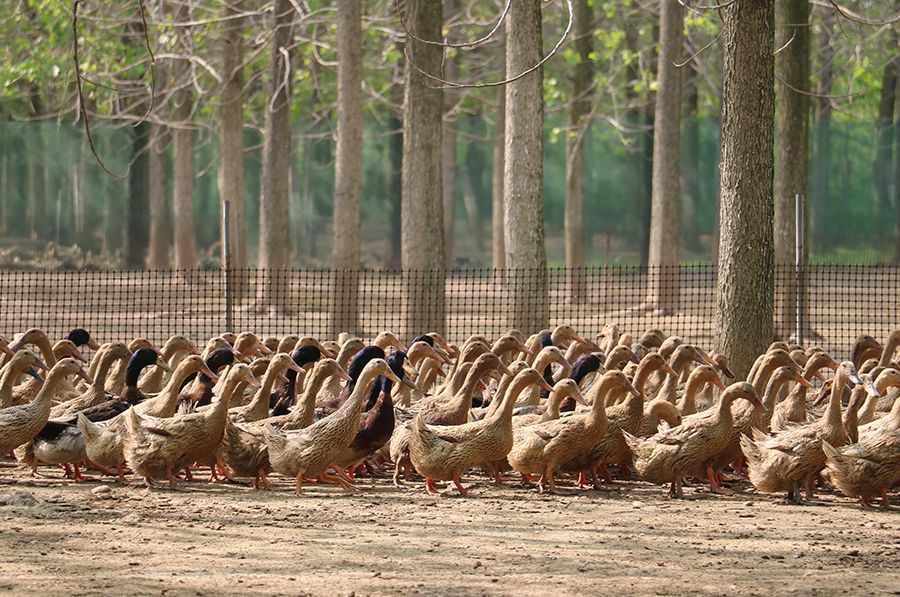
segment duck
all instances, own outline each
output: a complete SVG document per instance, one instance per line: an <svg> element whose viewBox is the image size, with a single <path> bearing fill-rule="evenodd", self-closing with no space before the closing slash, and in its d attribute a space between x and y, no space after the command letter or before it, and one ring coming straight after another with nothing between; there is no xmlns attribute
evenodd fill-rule
<svg viewBox="0 0 900 597"><path fill-rule="evenodd" d="M770 430L775 431L782 431L796 425L811 422L807 406L806 398L809 385L797 384L787 394L784 399L774 407L770 420ZM823 379L819 371L825 367L835 371L839 365L829 354L823 351L817 351L809 356L803 367L803 378L810 382L815 378Z"/></svg>
<svg viewBox="0 0 900 597"><path fill-rule="evenodd" d="M513 446L512 410L517 398L528 386L537 385L552 393L552 389L538 369L527 368L517 374L510 384L503 398L503 405L493 415L482 420L455 426L428 426L421 414L414 419L410 448L410 458L414 467L425 479L426 492L430 494L438 493L433 481L440 480L452 481L461 495L468 495L459 478L463 472L474 465L486 463L494 467L495 479L499 480L499 474L493 463L504 460Z"/></svg>
<svg viewBox="0 0 900 597"><path fill-rule="evenodd" d="M600 375L606 371L599 352L581 356L573 365L570 377L579 387L580 391L585 391L589 385L589 380L593 378L595 374ZM571 397L565 399L560 407L560 412L567 412L574 411L576 407L576 401Z"/></svg>
<svg viewBox="0 0 900 597"><path fill-rule="evenodd" d="M299 371L290 368L284 373L288 381L277 390L271 394L269 403L271 411L271 416L285 415L294 404L298 392L303 386L303 378L298 379ZM301 343L303 340L298 340L290 354L296 366L305 372L309 368L323 356L323 346L317 343Z"/></svg>
<svg viewBox="0 0 900 597"><path fill-rule="evenodd" d="M900 483L900 430L896 430L868 438L861 442L837 448L823 439L822 448L826 456L827 477L838 490L849 497L858 497L863 508L872 509L871 499L880 495L882 508L887 509L891 508L888 490Z"/></svg>
<svg viewBox="0 0 900 597"><path fill-rule="evenodd" d="M304 429L285 435L279 432L270 424L264 425L263 432L273 470L287 477L295 477L295 492L299 495L302 491L303 477L315 477L324 482L335 482L347 489L356 489L345 472L334 464L335 459L349 446L358 431L363 404L369 389L378 376L384 376L396 383L401 380L391 371L385 359L377 358L368 362L359 377L349 398L334 412ZM340 476L336 478L327 475L325 471L330 467Z"/></svg>
<svg viewBox="0 0 900 597"><path fill-rule="evenodd" d="M215 381L203 372L198 370L190 373L178 384L174 384L166 388L166 394L177 388L179 403L175 411L184 414L194 412L197 408L211 405ZM216 349L203 358L207 369L215 374L218 378L223 370L231 366L236 361L236 355L232 347ZM166 413L161 416L172 416ZM190 389L184 390L190 384ZM193 369L193 365L188 368ZM181 375L177 376L181 379Z"/></svg>
<svg viewBox="0 0 900 597"><path fill-rule="evenodd" d="M51 346L47 335L36 327L27 332L18 340L9 345L11 350L17 351L27 344L32 344L39 348L45 364L51 367L60 359L70 357L87 364L87 359L80 353L77 346L71 340L63 339L58 341ZM37 394L43 383L32 375L28 380L13 389L13 404L22 405L29 403ZM54 402L58 403L75 397L80 394L68 379L64 378L60 382L54 397Z"/></svg>
<svg viewBox="0 0 900 597"><path fill-rule="evenodd" d="M825 415L820 421L778 433L774 438L757 430L753 430L753 438L742 436L740 440L743 452L747 459L751 483L761 492L772 493L787 491L787 502L800 503L799 489L802 484L806 486L807 499L812 499L813 490L812 485L816 476L825 465L825 455L822 449L822 440L836 447L843 446L848 440L841 417L841 398L847 383L862 384L851 361L844 361L840 365L833 379L829 403Z"/></svg>
<svg viewBox="0 0 900 597"><path fill-rule="evenodd" d="M138 387L141 371L148 366L159 364L160 358L156 350L151 348L139 348L131 357L126 370L124 388L118 398L77 413L75 423L84 438L86 456L91 462L104 468L116 468L119 483L127 484L124 474L125 459L124 454L125 433L121 413L134 406L157 414L169 405L167 399L163 405L154 401L147 405L145 396ZM191 356L180 364L174 375L169 381L170 386L178 383L181 376L186 377L193 358L202 361L201 357Z"/></svg>
<svg viewBox="0 0 900 597"><path fill-rule="evenodd" d="M14 390L18 378L24 373L32 376L42 383L45 379L35 370L38 368L47 371L50 367L32 351L25 349L20 349L13 354L0 373L0 410L16 405Z"/></svg>
<svg viewBox="0 0 900 597"><path fill-rule="evenodd" d="M708 383L699 394L695 400L695 404L696 412L700 412L711 408L717 400L717 386ZM711 362L716 369L729 380L733 380L735 376L731 370L729 361L726 355L719 353L713 353L711 356Z"/></svg>
<svg viewBox="0 0 900 597"><path fill-rule="evenodd" d="M607 322L601 329L596 338L603 353L609 353L614 347L618 345L621 332L617 324Z"/></svg>
<svg viewBox="0 0 900 597"><path fill-rule="evenodd" d="M128 362L116 362L109 373L105 389L106 393L113 396L117 396L121 394L125 387L125 381L127 366ZM146 339L140 337L131 340L127 345L132 354L143 348L149 349L158 352L153 343Z"/></svg>
<svg viewBox="0 0 900 597"><path fill-rule="evenodd" d="M409 345L409 351L407 355L407 362L412 369L416 371L415 384L419 389L414 392L410 386L405 383L394 391L398 407L407 408L412 406L414 394L417 402L422 396L423 388L418 384L423 374L421 369L426 361L437 364L438 369L444 364L449 364L453 362L442 348L439 353L434 347L432 338L426 336L422 336L432 343L423 340L416 340Z"/></svg>
<svg viewBox="0 0 900 597"><path fill-rule="evenodd" d="M555 383L545 405L534 407L516 407L513 412L513 426L519 427L557 419L561 416L561 404L570 397L575 403L587 406L577 382L570 378L564 378ZM515 374L519 372L511 369Z"/></svg>
<svg viewBox="0 0 900 597"><path fill-rule="evenodd" d="M167 340L160 352L162 361L166 363L168 370L162 367L157 367L145 373L139 382L139 388L146 394L157 393L161 391L165 381L164 377L166 373L170 373L175 370L180 362L188 355L201 355L201 352L191 340L181 335L174 335Z"/></svg>
<svg viewBox="0 0 900 597"><path fill-rule="evenodd" d="M600 489L597 473L601 472L607 484L612 480L606 464L619 464L625 478L629 476L628 468L631 463L631 454L621 432L626 431L632 434L638 433L642 425L644 414L644 398L643 389L652 372L661 371L673 377L677 374L659 353L650 353L641 360L631 385L638 391L637 395L627 392L625 387L607 393L606 417L608 422L606 432L594 446L561 465L560 470L572 472L589 471L594 488ZM695 384L701 384L719 377L710 366L712 375L696 374ZM625 394L621 403L615 404L618 394ZM580 485L584 484L585 479L581 478Z"/></svg>
<svg viewBox="0 0 900 597"><path fill-rule="evenodd" d="M111 398L105 390L108 375L112 367L119 362L128 362L133 354L124 343L115 342L102 345L92 360L91 365L97 364L93 371L89 370L88 375L93 378L93 383L79 396L73 399L55 406L51 410L51 418L66 417L79 411L103 403Z"/></svg>
<svg viewBox="0 0 900 597"><path fill-rule="evenodd" d="M873 380L870 375L866 384L868 396L861 408L859 414L858 425L864 425L876 420L877 407L881 396L885 395L890 388L900 387L900 370L892 368L885 368Z"/></svg>
<svg viewBox="0 0 900 597"><path fill-rule="evenodd" d="M223 439L216 452L216 458L227 477L253 477L252 487L256 489L268 489L270 485L267 476L272 470L268 457L268 449L262 430L264 424L269 424L284 431L305 428L314 423L315 405L315 396L332 375L349 382L350 378L334 359L322 358L313 366L299 403L295 409L286 415L274 416L267 419L246 424L236 423L229 418L226 423Z"/></svg>
<svg viewBox="0 0 900 597"><path fill-rule="evenodd" d="M859 427L859 441L868 440L881 434L900 429L900 398L894 401L891 411L885 415Z"/></svg>
<svg viewBox="0 0 900 597"><path fill-rule="evenodd" d="M0 410L0 454L7 454L17 447L32 441L46 424L49 418L53 397L66 377L73 374L87 378L86 381L91 381L81 366L81 362L71 357L67 357L62 359L50 368L47 376L34 399L29 404L11 406Z"/></svg>
<svg viewBox="0 0 900 597"><path fill-rule="evenodd" d="M872 358L880 358L884 347L872 336L865 334L861 334L856 340L851 350L851 361L858 370L862 370L863 363Z"/></svg>
<svg viewBox="0 0 900 597"><path fill-rule="evenodd" d="M228 412L230 418L238 423L256 421L268 418L269 414L269 405L273 386L276 380L284 377L284 371L302 372L303 370L288 353L278 353L273 356L266 371L261 385L247 405L230 408Z"/></svg>
<svg viewBox="0 0 900 597"><path fill-rule="evenodd" d="M555 493L554 472L558 466L587 451L597 444L606 432L608 424L605 405L607 396L621 387L637 396L642 396L621 371L613 370L606 372L592 388L586 398L592 404L587 414L576 414L555 420L515 429L514 444L507 458L512 468L523 476L523 480L528 484L531 474L541 474L537 491Z"/></svg>
<svg viewBox="0 0 900 597"><path fill-rule="evenodd" d="M716 387L723 391L725 387L715 367L708 365L701 365L693 370L689 375L683 393L682 398L677 401L676 406L683 417L698 413L697 404L697 397L703 389L709 386Z"/></svg>
<svg viewBox="0 0 900 597"><path fill-rule="evenodd" d="M335 463L341 468L347 470L352 479L355 468L380 449L391 439L395 426L395 416L392 392L395 384L389 379L381 376L371 387L360 421L359 430L349 446L336 458ZM386 361L394 374L401 382L412 383L407 379L404 365L407 355L404 351L393 350ZM419 341L412 345L423 343Z"/></svg>
<svg viewBox="0 0 900 597"><path fill-rule="evenodd" d="M533 361L532 366L543 374L548 387L552 387L553 378L551 366L554 362L559 364L562 369L566 372L571 371L572 366L565 358L561 350L553 344L540 349ZM519 403L515 406L537 406L540 402L542 396L539 387L535 386L530 386L528 390L519 395Z"/></svg>
<svg viewBox="0 0 900 597"><path fill-rule="evenodd" d="M321 418L337 410L352 392L358 379L366 365L373 359L386 359L385 349L375 345L368 345L354 355L347 365L346 370L351 379L342 389L338 384L336 393L334 384L327 384L317 398L317 405L316 414L317 418Z"/></svg>
<svg viewBox="0 0 900 597"><path fill-rule="evenodd" d="M678 398L678 384L682 377L685 377L692 362L698 363L702 365L711 365L710 361L707 359L699 348L693 345L684 343L677 346L673 351L668 360L670 367L676 372L676 376L666 375L654 397L657 398L662 398L673 404L677 404Z"/></svg>
<svg viewBox="0 0 900 597"><path fill-rule="evenodd" d="M644 417L642 421L639 437L650 437L661 431L659 430L662 421L666 424L666 429L681 425L683 420L680 412L676 406L663 399L654 399L644 404Z"/></svg>
<svg viewBox="0 0 900 597"><path fill-rule="evenodd" d="M259 385L246 364L240 363L231 367L227 375L221 399L211 408L205 411L163 418L140 414L132 407L123 415L126 434L124 454L129 467L144 480L149 487L155 486L154 480L165 476L171 488L175 488L178 480L174 473L215 451L223 436L229 405L239 384L246 381L253 385Z"/></svg>
<svg viewBox="0 0 900 597"><path fill-rule="evenodd" d="M434 425L460 425L469 421L469 413L472 406L472 398L477 387L483 378L496 372L512 377L510 369L493 353L489 351L477 357L474 363L470 363L464 380L449 400L436 405L432 403L429 408L423 408L407 413L396 413L405 419L407 423L395 429L390 441L390 459L395 464L394 485L399 487L399 475L402 470L407 470L411 463L409 457L409 446L412 429L408 423L409 417L422 416L423 422ZM459 375L465 368L458 370ZM415 406L421 405L422 401Z"/></svg>
<svg viewBox="0 0 900 597"><path fill-rule="evenodd" d="M714 473L713 465L720 452L727 447L733 426L732 405L738 399L746 400L760 411L764 408L754 387L746 382L736 382L722 391L717 409L708 416L696 416L683 420L682 424L656 434L648 438L639 438L623 431L625 439L635 458L635 466L641 478L652 483L670 483L668 494L671 499L683 497L683 478L688 477L707 477L714 491L722 492Z"/></svg>

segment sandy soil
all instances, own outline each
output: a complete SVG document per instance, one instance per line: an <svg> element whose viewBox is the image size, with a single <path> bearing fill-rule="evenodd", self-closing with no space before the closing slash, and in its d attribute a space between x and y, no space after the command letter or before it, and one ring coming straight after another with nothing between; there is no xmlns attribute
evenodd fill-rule
<svg viewBox="0 0 900 597"><path fill-rule="evenodd" d="M0 590L5 593L128 594L192 595L207 594L315 595L452 594L705 594L714 595L819 594L900 595L900 512L864 512L855 502L823 492L819 506L787 506L773 496L753 495L745 486L737 496L712 496L697 488L687 490L687 500L669 501L661 488L642 483L619 483L602 492L563 487L559 496L544 496L517 487L495 488L478 476L468 476L472 498L426 496L420 482L397 491L386 479L360 479L364 491L351 496L332 486L306 485L304 496L293 496L289 482L274 475L272 491L259 492L240 486L189 482L176 491L110 484L100 490L98 482L79 484L58 477L32 479L24 469L6 460L0 467Z"/></svg>

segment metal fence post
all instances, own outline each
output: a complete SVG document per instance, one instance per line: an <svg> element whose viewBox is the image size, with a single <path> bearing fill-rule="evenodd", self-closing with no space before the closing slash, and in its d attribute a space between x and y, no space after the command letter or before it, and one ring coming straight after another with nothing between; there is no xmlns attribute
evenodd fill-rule
<svg viewBox="0 0 900 597"><path fill-rule="evenodd" d="M797 343L803 345L804 306L803 295L804 294L803 283L804 241L804 220L803 197L800 193L795 195L795 274L796 278L795 282L796 294L796 335Z"/></svg>
<svg viewBox="0 0 900 597"><path fill-rule="evenodd" d="M224 329L229 331L233 329L233 295L232 272L232 251L230 229L230 201L222 201L222 246L225 304L224 322L225 326Z"/></svg>

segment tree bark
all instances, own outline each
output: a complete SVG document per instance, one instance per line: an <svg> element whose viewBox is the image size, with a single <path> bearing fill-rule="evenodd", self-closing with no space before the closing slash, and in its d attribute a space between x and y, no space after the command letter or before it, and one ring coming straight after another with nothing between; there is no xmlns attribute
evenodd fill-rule
<svg viewBox="0 0 900 597"><path fill-rule="evenodd" d="M814 129L812 137L812 175L810 179L810 203L812 214L812 239L816 242L812 248L825 245L827 236L826 223L828 219L828 199L829 191L832 106L830 96L832 92L834 51L833 40L835 29L835 17L831 7L824 7L822 14L822 33L818 53L820 61L817 77L818 81L814 103Z"/></svg>
<svg viewBox="0 0 900 597"><path fill-rule="evenodd" d="M900 105L894 112L894 125L895 131L893 139L894 145L893 153L894 151L893 181L895 197L895 229L894 238L895 245L893 259L893 264L900 264L900 133L897 132L900 127ZM900 102L900 61L894 60L895 67L899 70L896 79L897 88L895 92L895 98Z"/></svg>
<svg viewBox="0 0 900 597"><path fill-rule="evenodd" d="M699 166L699 152L700 148L698 118L699 82L696 71L692 64L685 66L685 79L683 86L684 105L682 119L684 132L683 153L681 158L682 230L683 248L693 254L700 252L702 247L698 237L697 210L700 199Z"/></svg>
<svg viewBox="0 0 900 597"><path fill-rule="evenodd" d="M883 67L878 116L876 123L876 153L872 168L872 189L878 216L882 218L887 217L891 204L892 161L894 131L893 124L894 118L895 96L897 81L896 55L892 57ZM895 33L892 46L897 47L897 38Z"/></svg>
<svg viewBox="0 0 900 597"><path fill-rule="evenodd" d="M776 108L776 123L778 135L778 158L776 162L774 238L774 257L776 266L781 266L777 278L775 327L777 336L787 338L795 325L796 311L797 281L787 266L795 262L796 244L796 195L808 196L809 79L809 22L810 6L808 0L779 0L777 4L778 38L776 46L782 49L777 58L777 65L780 78Z"/></svg>
<svg viewBox="0 0 900 597"><path fill-rule="evenodd" d="M244 187L243 92L243 79L241 66L243 59L243 36L244 18L234 18L243 11L243 0L233 0L223 4L222 16L228 19L222 23L222 72L224 79L219 119L220 127L220 158L217 182L220 198L220 209L223 214L227 206L230 224L229 228L231 263L232 268L243 268L247 266L247 254ZM222 250L222 260L224 265L226 248L223 239ZM242 289L236 289L240 295Z"/></svg>
<svg viewBox="0 0 900 597"><path fill-rule="evenodd" d="M505 103L506 95L505 88L500 88L498 92L498 101L496 115L496 126L494 134L492 157L492 184L491 188L492 214L492 267L501 270L505 268L504 207L505 129ZM502 35L500 55L501 66L498 75L501 80L506 79L505 54L506 43L505 36L505 31L502 27L498 34ZM497 282L503 283L502 276L495 276Z"/></svg>
<svg viewBox="0 0 900 597"><path fill-rule="evenodd" d="M147 265L150 269L164 269L170 267L169 255L170 243L170 230L168 196L168 173L169 163L167 148L167 127L159 124L150 124L150 147L148 148L150 232Z"/></svg>
<svg viewBox="0 0 900 597"><path fill-rule="evenodd" d="M651 219L648 255L649 274L648 279L649 286L648 307L659 314L668 315L679 310L680 281L678 269L681 249L680 212L680 137L681 115L681 72L674 64L680 60L683 36L683 7L675 0L659 0L659 51L657 67L657 91L655 104L651 204Z"/></svg>
<svg viewBox="0 0 900 597"><path fill-rule="evenodd" d="M175 69L178 73L174 82L179 88L174 95L175 105L172 114L176 124L173 128L174 163L173 168L174 261L176 269L188 269L196 267L197 261L194 222L193 184L194 174L194 161L193 156L194 134L192 123L194 103L191 69L190 62L186 59L176 61ZM191 33L189 27L177 27L179 51L186 53L192 52L190 40ZM187 3L179 3L175 11L175 22L190 20L191 15Z"/></svg>
<svg viewBox="0 0 900 597"><path fill-rule="evenodd" d="M455 232L455 211L457 184L457 141L456 128L458 124L458 116L455 109L460 94L453 90L444 90L443 95L444 108L442 138L442 190L444 221L445 266L448 270L454 266ZM461 55L458 51L448 50L443 60L443 78L450 81L458 80L459 62ZM443 0L443 21L449 21L460 11L459 0Z"/></svg>
<svg viewBox="0 0 900 597"><path fill-rule="evenodd" d="M409 58L405 71L402 184L402 255L403 279L402 334L408 338L431 331L444 332L444 257L441 150L442 144L442 91L429 86L427 80L417 69L433 74L440 72L441 50L439 46L422 43L410 38L406 46ZM441 3L430 0L409 0L405 6L406 25L418 38L438 41L441 37L442 16Z"/></svg>
<svg viewBox="0 0 900 597"><path fill-rule="evenodd" d="M564 237L568 300L574 302L582 301L586 295L586 279L584 273L586 262L584 216L584 141L590 123L586 121L591 109L589 95L593 76L592 49L592 12L586 0L577 0L574 4L574 46L578 61L570 74L570 104L566 140L566 191L564 213Z"/></svg>
<svg viewBox="0 0 900 597"><path fill-rule="evenodd" d="M148 243L148 183L149 169L147 147L151 125L145 121L132 128L132 143L131 158L132 162L128 176L127 229L125 247L125 267L129 269L139 269L144 267Z"/></svg>
<svg viewBox="0 0 900 597"><path fill-rule="evenodd" d="M276 0L274 7L274 31L271 39L264 139L262 173L262 193L260 209L260 232L259 265L267 271L257 297L257 310L265 309L274 314L286 312L287 276L286 270L290 262L290 225L289 216L290 168L292 142L291 135L291 101L293 82L291 46L295 14L291 0Z"/></svg>
<svg viewBox="0 0 900 597"><path fill-rule="evenodd" d="M649 239L649 222L644 226L645 221L644 217L645 211L649 212L649 203L645 201L643 185L646 152L644 146L647 141L648 134L639 131L642 125L638 94L633 84L640 79L640 63L637 57L640 50L638 24L633 22L627 22L625 29L625 45L633 59L626 64L625 71L626 86L624 91L625 101L625 122L629 130L638 131L632 134L628 157L626 159L626 193L631 199L630 214L633 219L639 222L639 252L641 264L646 264ZM652 142L650 142L651 152L652 159ZM609 227L605 232L609 236Z"/></svg>
<svg viewBox="0 0 900 597"><path fill-rule="evenodd" d="M360 216L363 158L362 86L362 49L361 6L357 0L339 0L337 7L338 70L337 107L338 114L335 171L335 188L333 226L334 230L332 296L335 304L331 312L331 338L342 332L357 335L358 283L358 271L360 267Z"/></svg>
<svg viewBox="0 0 900 597"><path fill-rule="evenodd" d="M742 0L723 7L723 87L720 204L721 225L718 276L717 312L718 350L727 356L737 379L745 378L757 356L765 351L772 337L773 283L773 216L774 58L774 0Z"/></svg>
<svg viewBox="0 0 900 597"><path fill-rule="evenodd" d="M527 334L535 332L547 326L549 318L548 282L544 233L543 160L543 124L542 67L506 85L506 121L504 178L505 238L509 325ZM534 66L542 57L541 0L521 0L511 3L507 24L506 76L517 75Z"/></svg>

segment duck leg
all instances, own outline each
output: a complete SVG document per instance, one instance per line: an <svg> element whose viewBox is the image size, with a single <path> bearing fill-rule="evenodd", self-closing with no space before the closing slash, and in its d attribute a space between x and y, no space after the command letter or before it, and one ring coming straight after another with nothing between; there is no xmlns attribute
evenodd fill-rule
<svg viewBox="0 0 900 597"><path fill-rule="evenodd" d="M551 467L547 467L538 482L538 491L541 493L555 493L555 480L553 475L553 471Z"/></svg>
<svg viewBox="0 0 900 597"><path fill-rule="evenodd" d="M790 504L801 504L800 493L800 482L795 479L792 483L791 487L788 491L786 498L786 502Z"/></svg>
<svg viewBox="0 0 900 597"><path fill-rule="evenodd" d="M74 474L73 477L76 482L94 481L95 479L91 477L86 477L81 474L80 467L78 463L73 463Z"/></svg>
<svg viewBox="0 0 900 597"><path fill-rule="evenodd" d="M128 485L129 483L124 475L124 465L121 463L117 463L115 467L117 472L118 478L119 483L123 485Z"/></svg>
<svg viewBox="0 0 900 597"><path fill-rule="evenodd" d="M459 476L453 476L453 482L459 492L461 496L465 497L468 495L468 491L462 484Z"/></svg>
<svg viewBox="0 0 900 597"><path fill-rule="evenodd" d="M814 498L815 476L811 476L806 480L805 485L806 498L808 501L812 501L816 498Z"/></svg>
<svg viewBox="0 0 900 597"><path fill-rule="evenodd" d="M303 493L302 490L303 476L302 472L297 474L296 478L295 487L295 495L300 495Z"/></svg>
<svg viewBox="0 0 900 597"><path fill-rule="evenodd" d="M402 466L398 464L395 466L393 476L393 485L398 488L401 486L402 482L400 478L400 474L401 472Z"/></svg>
<svg viewBox="0 0 900 597"><path fill-rule="evenodd" d="M881 487L880 495L882 500L881 505L882 510L883 509L889 510L893 508L892 507L888 495L887 486L885 485Z"/></svg>
<svg viewBox="0 0 900 597"><path fill-rule="evenodd" d="M348 488L354 490L360 490L360 488L353 483L354 479L343 468L336 465L331 465L330 468L338 474L338 476L346 483L341 483L342 487Z"/></svg>
<svg viewBox="0 0 900 597"><path fill-rule="evenodd" d="M111 470L98 464L87 458L84 461L86 466L94 469L98 471L103 475L108 476L106 475L111 475Z"/></svg>
<svg viewBox="0 0 900 597"><path fill-rule="evenodd" d="M178 478L174 475L171 464L166 464L166 476L169 481L170 488L175 489L177 484Z"/></svg>
<svg viewBox="0 0 900 597"><path fill-rule="evenodd" d="M347 481L342 476L335 477L323 472L317 478L319 482L334 484L338 485L347 490L357 491L360 489L352 483ZM332 468L336 470L341 470L341 473L346 474L343 470L338 467L333 466Z"/></svg>
<svg viewBox="0 0 900 597"><path fill-rule="evenodd" d="M440 494L439 490L434 486L434 480L429 477L425 477L426 492L431 495L436 495Z"/></svg>
<svg viewBox="0 0 900 597"><path fill-rule="evenodd" d="M521 487L530 489L534 487L533 480L530 474L526 473L521 473L522 480Z"/></svg>
<svg viewBox="0 0 900 597"><path fill-rule="evenodd" d="M603 476L605 484L612 484L612 479L610 473L605 463L598 463L597 468Z"/></svg>
<svg viewBox="0 0 900 597"><path fill-rule="evenodd" d="M266 490L270 490L270 482L267 477L266 472L263 468L259 468L257 472L257 484L256 488L259 489L259 481L261 480Z"/></svg>
<svg viewBox="0 0 900 597"><path fill-rule="evenodd" d="M707 477L712 491L717 494L726 495L733 495L734 493L732 490L723 488L720 485L718 481L717 476L711 467L707 466L706 471Z"/></svg>

